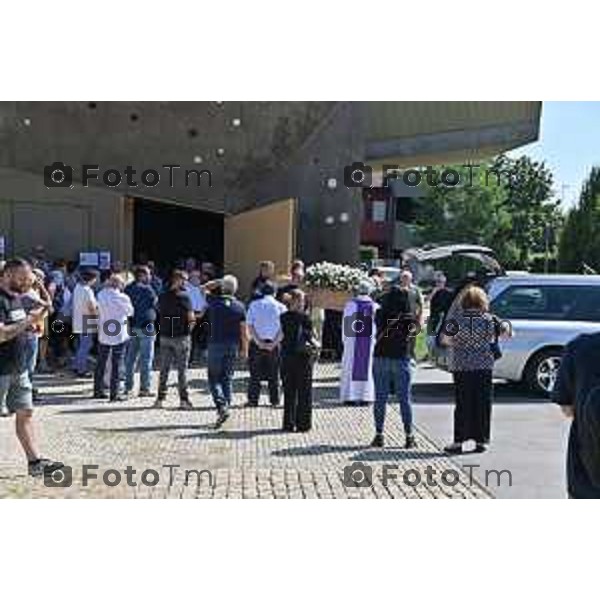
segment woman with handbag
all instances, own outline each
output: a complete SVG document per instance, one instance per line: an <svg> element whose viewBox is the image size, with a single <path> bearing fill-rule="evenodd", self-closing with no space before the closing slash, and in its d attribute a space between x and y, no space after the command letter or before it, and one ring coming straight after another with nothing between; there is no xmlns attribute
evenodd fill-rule
<svg viewBox="0 0 600 600"><path fill-rule="evenodd" d="M500 322L489 312L489 302L485 291L476 285L470 285L461 292L458 306L451 313L451 317L444 322L441 337L441 343L448 347L448 366L453 375L455 387L454 442L444 448L448 454L460 454L463 450L463 443L470 440L475 441L475 452L485 452L490 440L492 398L493 387L492 380L494 361L498 359L500 354L498 339L509 335L501 331Z"/></svg>
<svg viewBox="0 0 600 600"><path fill-rule="evenodd" d="M281 370L284 392L283 430L289 432L306 432L310 430L312 425L312 380L313 366L319 352L319 343L315 338L311 321L305 310L305 294L299 289L293 289L287 295L285 300L289 310L280 316L282 341L281 346Z"/></svg>

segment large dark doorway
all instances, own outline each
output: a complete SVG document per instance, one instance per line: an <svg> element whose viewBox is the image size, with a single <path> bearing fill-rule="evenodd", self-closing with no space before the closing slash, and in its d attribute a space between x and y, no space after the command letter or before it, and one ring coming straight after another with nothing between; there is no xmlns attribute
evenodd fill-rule
<svg viewBox="0 0 600 600"><path fill-rule="evenodd" d="M224 218L221 214L178 206L162 202L137 198L134 205L133 252L134 260L153 260L159 269L167 269L173 267L182 259L193 257L201 261L209 261L221 267L223 260L223 238Z"/></svg>

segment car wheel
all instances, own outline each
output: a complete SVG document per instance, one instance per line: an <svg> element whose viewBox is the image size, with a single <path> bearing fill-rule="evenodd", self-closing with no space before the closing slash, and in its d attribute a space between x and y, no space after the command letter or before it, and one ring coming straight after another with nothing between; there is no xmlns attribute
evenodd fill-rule
<svg viewBox="0 0 600 600"><path fill-rule="evenodd" d="M525 381L530 391L534 393L549 396L554 387L556 379L562 358L562 350L558 348L540 351L530 359L525 372Z"/></svg>

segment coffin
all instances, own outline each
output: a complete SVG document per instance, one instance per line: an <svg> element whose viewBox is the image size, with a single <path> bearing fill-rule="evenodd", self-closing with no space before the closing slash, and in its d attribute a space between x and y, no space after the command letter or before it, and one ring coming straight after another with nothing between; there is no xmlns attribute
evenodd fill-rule
<svg viewBox="0 0 600 600"><path fill-rule="evenodd" d="M332 310L343 311L346 304L352 297L349 292L314 288L309 288L305 290L312 306L315 307Z"/></svg>

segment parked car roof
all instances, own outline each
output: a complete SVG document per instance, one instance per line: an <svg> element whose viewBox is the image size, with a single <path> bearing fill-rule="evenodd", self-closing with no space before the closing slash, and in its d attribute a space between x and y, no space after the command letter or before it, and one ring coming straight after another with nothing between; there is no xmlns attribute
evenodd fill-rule
<svg viewBox="0 0 600 600"><path fill-rule="evenodd" d="M458 254L495 256L492 249L484 246L468 244L451 244L432 247L410 248L403 253L407 256L416 258L418 261L423 262L442 259Z"/></svg>
<svg viewBox="0 0 600 600"><path fill-rule="evenodd" d="M510 274L499 276L491 281L504 284L507 283L532 284L543 284L556 285L561 284L584 285L600 285L600 275L557 274L543 274L521 273L510 273Z"/></svg>

